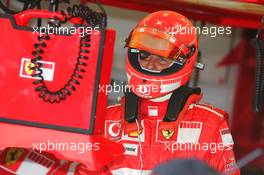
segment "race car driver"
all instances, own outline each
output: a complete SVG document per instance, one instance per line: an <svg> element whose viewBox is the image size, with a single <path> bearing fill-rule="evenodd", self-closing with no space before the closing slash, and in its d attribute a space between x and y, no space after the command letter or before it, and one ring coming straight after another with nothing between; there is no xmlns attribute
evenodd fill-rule
<svg viewBox="0 0 264 175"><path fill-rule="evenodd" d="M124 145L125 151L123 159L118 160L108 167L110 174L117 175L130 175L151 174L151 170L157 165L168 160L178 158L195 158L203 161L220 172L227 174L237 175L240 174L238 167L237 169L233 149L233 141L227 123L227 113L211 105L198 103L202 97L200 88L191 88L187 86L193 69L198 65L196 62L198 51L197 37L192 24L185 16L171 11L158 11L147 16L133 29L127 40L127 45L126 70L129 86L120 104L109 107L105 122L105 138L120 142Z"/></svg>
<svg viewBox="0 0 264 175"><path fill-rule="evenodd" d="M143 175L151 174L153 168L157 165L168 160L178 158L195 158L204 161L210 166L225 174L236 175L240 174L236 166L233 150L233 141L226 122L227 114L222 110L206 104L200 104L199 102L202 97L200 88L189 88L187 85L193 69L196 65L198 49L197 38L195 34L192 30L192 24L187 18L175 12L167 11L160 11L151 14L146 17L134 28L129 37L127 43L128 48L127 53L126 71L128 76L129 88L121 102L121 104L109 107L106 115L104 135L107 139L113 140L122 143L125 148L124 156L109 165L99 172L90 172L86 168L75 163L65 161L61 161L49 155L39 153L25 149L15 148L5 150L1 156L0 169L1 174L5 175L16 174L15 172L20 171L19 175L49 175L53 174L58 175L96 174L131 175Z"/></svg>

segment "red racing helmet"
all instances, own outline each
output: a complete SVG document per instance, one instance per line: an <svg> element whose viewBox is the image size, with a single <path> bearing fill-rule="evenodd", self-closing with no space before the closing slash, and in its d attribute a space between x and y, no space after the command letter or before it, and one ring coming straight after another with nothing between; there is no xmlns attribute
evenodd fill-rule
<svg viewBox="0 0 264 175"><path fill-rule="evenodd" d="M192 71L195 65L198 53L198 46L196 33L191 21L181 14L171 11L158 11L146 16L131 32L126 44L128 48L126 64L126 69L130 91L143 98L155 98L163 96L170 93L175 90L184 85L189 81ZM139 63L139 56L141 52L154 54L171 60L174 62L170 67L158 72L149 71L141 67Z"/></svg>

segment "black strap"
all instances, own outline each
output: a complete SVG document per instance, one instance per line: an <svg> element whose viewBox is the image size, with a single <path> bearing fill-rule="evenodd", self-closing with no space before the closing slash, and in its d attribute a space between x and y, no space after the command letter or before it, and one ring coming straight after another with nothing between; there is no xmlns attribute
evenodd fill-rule
<svg viewBox="0 0 264 175"><path fill-rule="evenodd" d="M179 115L188 99L190 95L195 94L199 94L201 93L201 89L199 88L192 88L185 86L182 87L174 91L169 101L167 108L166 114L163 120L163 121L168 122L176 121Z"/></svg>
<svg viewBox="0 0 264 175"><path fill-rule="evenodd" d="M166 113L164 118L163 121L168 122L176 121L178 117L178 116L182 110L190 95L195 94L200 94L202 89L198 88L191 88L186 85L174 91L169 101ZM124 117L127 122L131 123L135 122L136 119L138 119L138 107L140 102L140 98L135 94L132 92L129 92L125 93L125 113Z"/></svg>
<svg viewBox="0 0 264 175"><path fill-rule="evenodd" d="M125 95L125 120L130 123L131 123L135 122L138 117L138 113L139 97L137 95L132 92L126 92Z"/></svg>

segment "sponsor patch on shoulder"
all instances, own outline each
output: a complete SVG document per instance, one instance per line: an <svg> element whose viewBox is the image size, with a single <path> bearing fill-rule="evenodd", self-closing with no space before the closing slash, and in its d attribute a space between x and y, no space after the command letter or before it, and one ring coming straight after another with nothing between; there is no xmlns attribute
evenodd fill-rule
<svg viewBox="0 0 264 175"><path fill-rule="evenodd" d="M222 139L222 141L225 146L232 145L234 144L232 136L228 128L223 128L225 129L220 130L220 134Z"/></svg>

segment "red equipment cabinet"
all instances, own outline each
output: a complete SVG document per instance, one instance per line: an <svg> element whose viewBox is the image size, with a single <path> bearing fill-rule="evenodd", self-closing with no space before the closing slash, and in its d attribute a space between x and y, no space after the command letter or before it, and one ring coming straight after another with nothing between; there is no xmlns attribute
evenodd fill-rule
<svg viewBox="0 0 264 175"><path fill-rule="evenodd" d="M75 151L65 150L46 150L55 154L58 158L81 162L92 170L101 167L114 159L118 155L122 153L122 146L108 141L103 138L89 135L90 134L101 132L103 125L103 118L106 111L107 101L107 96L104 92L99 92L99 85L104 85L110 83L111 68L115 35L115 31L107 29L105 32L100 29L91 34L91 40L88 55L89 59L84 62L88 65L83 68L87 71L82 73L83 79L78 79L81 85L76 85L76 91L72 91L72 95L60 103L56 103L52 104L44 102L35 91L36 86L32 84L32 70L28 68L30 61L33 57L31 53L34 49L34 44L37 43L37 35L31 28L26 26L29 20L33 18L52 18L56 16L60 18L62 14L40 10L28 10L14 16L8 15L0 15L1 30L0 35L1 40L0 45L0 89L1 93L0 104L0 135L2 139L0 143L0 149L7 147L25 147L32 148L34 143L43 143L48 141L52 142L75 143L86 142L100 144L100 150L92 150L81 154ZM43 59L43 66L45 77L45 82L50 89L55 90L62 87L68 80L71 76L76 63L80 46L80 39L78 35L72 35L68 36L64 35L51 35L51 39L46 42L47 46L44 50ZM100 155L105 155L106 151L108 156L101 157ZM74 23L79 20L75 20L70 21ZM106 150L112 149L111 153ZM102 39L105 34L105 40Z"/></svg>

